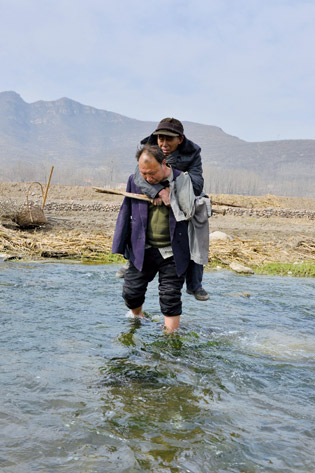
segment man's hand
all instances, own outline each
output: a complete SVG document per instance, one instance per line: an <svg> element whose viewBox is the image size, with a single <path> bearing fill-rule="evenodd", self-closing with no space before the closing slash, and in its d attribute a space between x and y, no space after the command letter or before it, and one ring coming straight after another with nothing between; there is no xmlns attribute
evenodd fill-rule
<svg viewBox="0 0 315 473"><path fill-rule="evenodd" d="M169 198L170 194L170 190L169 187L168 187L161 190L158 195L162 200L165 206L170 206L170 202Z"/></svg>
<svg viewBox="0 0 315 473"><path fill-rule="evenodd" d="M161 206L163 202L161 198L159 197L155 197L157 198L152 199L152 204L156 206Z"/></svg>

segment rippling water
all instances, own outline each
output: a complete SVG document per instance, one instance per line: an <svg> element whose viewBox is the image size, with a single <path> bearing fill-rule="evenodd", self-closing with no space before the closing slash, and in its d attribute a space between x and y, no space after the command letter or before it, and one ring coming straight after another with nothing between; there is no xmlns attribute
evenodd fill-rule
<svg viewBox="0 0 315 473"><path fill-rule="evenodd" d="M32 264L0 263L1 372L0 377L0 468L4 473L97 472L101 473L142 472L245 473L264 472L314 472L314 430L315 280L237 275L227 272L205 273L204 284L211 292L211 301L199 302L187 294L183 294L184 312L179 333L167 336L162 333L162 319L159 314L155 282L151 283L145 307L151 319L141 325L124 316L127 311L121 298L122 280L115 278L116 266L85 266L78 264Z"/></svg>

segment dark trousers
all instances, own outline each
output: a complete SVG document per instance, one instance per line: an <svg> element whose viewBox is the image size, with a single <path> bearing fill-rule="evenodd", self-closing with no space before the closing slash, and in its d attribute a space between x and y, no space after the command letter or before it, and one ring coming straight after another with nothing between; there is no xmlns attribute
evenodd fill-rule
<svg viewBox="0 0 315 473"><path fill-rule="evenodd" d="M171 316L182 315L181 291L185 279L184 275L178 277L173 256L166 259L163 258L157 248L150 247L146 250L143 267L142 271L137 270L134 265L130 262L130 266L127 270L125 275L122 295L128 308L133 309L142 306L145 300L145 295L148 283L152 281L157 273L159 273L159 298L161 311L164 315Z"/></svg>
<svg viewBox="0 0 315 473"><path fill-rule="evenodd" d="M198 264L191 260L190 261L186 274L186 285L187 289L193 292L195 292L202 287L203 271L203 265Z"/></svg>

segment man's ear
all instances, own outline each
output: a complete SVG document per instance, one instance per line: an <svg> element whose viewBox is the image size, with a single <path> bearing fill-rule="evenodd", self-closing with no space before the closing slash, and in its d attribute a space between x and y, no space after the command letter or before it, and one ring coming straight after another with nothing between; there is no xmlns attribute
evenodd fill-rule
<svg viewBox="0 0 315 473"><path fill-rule="evenodd" d="M179 137L179 143L180 145L183 141L184 140L184 136L183 135Z"/></svg>

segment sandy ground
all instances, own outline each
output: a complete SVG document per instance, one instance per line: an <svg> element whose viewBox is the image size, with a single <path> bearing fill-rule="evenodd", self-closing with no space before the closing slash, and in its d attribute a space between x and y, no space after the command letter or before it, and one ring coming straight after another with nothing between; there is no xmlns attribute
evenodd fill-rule
<svg viewBox="0 0 315 473"><path fill-rule="evenodd" d="M20 257L45 257L80 256L93 257L103 252L109 252L118 212L123 197L98 193L88 187L50 185L44 211L47 218L47 224L41 228L26 230L21 230L12 220L15 214L25 205L27 192L30 201L40 205L42 198L40 186L33 185L28 193L29 183L0 183L0 253ZM289 218L272 216L267 218L246 215L242 216L216 214L209 219L210 232L221 231L233 238L226 241L210 242L209 260L224 264L230 264L233 260L249 265L260 264L264 262L299 262L307 260L315 260L315 220L308 217L296 218ZM271 196L251 197L224 195L213 195L211 200L256 209L266 208L277 209L315 210L315 199ZM214 206L215 209L222 210L223 206Z"/></svg>

